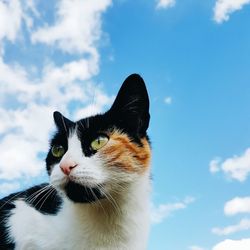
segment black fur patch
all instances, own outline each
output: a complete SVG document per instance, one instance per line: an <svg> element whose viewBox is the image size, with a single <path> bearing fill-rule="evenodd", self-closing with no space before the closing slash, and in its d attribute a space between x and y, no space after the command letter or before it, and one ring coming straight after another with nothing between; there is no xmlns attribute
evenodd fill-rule
<svg viewBox="0 0 250 250"><path fill-rule="evenodd" d="M10 210L16 207L13 203L17 200L21 199L40 212L44 214L56 215L59 210L62 203L62 200L55 189L51 187L49 187L47 183L43 183L45 184L38 185L30 188L24 191L15 193L8 196L0 200L1 205L0 208L0 215L6 211Z"/></svg>
<svg viewBox="0 0 250 250"><path fill-rule="evenodd" d="M69 181L65 187L65 191L70 200L74 201L75 202L86 203L90 203L102 198L104 198L98 188L91 188L85 187L76 183Z"/></svg>
<svg viewBox="0 0 250 250"><path fill-rule="evenodd" d="M29 205L33 207L38 211L44 214L55 215L57 214L61 207L62 201L61 197L60 197L55 189L51 187L48 187L48 184L41 184L41 185L33 187L25 191L25 197L22 198L29 204Z"/></svg>
<svg viewBox="0 0 250 250"><path fill-rule="evenodd" d="M14 249L15 245L14 242L10 242L10 240L8 237L8 230L7 226L5 222L9 217L11 213L11 210L15 208L15 206L11 203L5 203L15 195L11 195L1 200L0 201L0 250L10 250Z"/></svg>

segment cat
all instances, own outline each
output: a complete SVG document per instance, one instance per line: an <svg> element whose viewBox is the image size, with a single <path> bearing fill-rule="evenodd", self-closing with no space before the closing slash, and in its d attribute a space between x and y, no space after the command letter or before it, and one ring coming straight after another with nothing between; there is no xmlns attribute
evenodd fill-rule
<svg viewBox="0 0 250 250"><path fill-rule="evenodd" d="M150 225L150 196L151 186L150 169L151 151L149 139L147 132L150 118L149 109L149 99L144 80L137 74L132 74L124 81L112 106L107 112L73 122L57 111L53 115L57 131L51 141L49 151L46 158L46 167L50 180L49 184L42 184L21 192L10 195L0 201L0 249L35 250L120 250L146 250Z"/></svg>

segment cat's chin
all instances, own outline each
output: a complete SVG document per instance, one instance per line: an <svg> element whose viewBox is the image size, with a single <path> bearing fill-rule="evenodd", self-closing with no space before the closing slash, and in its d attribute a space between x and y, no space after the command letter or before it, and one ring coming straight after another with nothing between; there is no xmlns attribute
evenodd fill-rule
<svg viewBox="0 0 250 250"><path fill-rule="evenodd" d="M87 187L79 184L72 181L70 181L65 185L64 190L64 191L69 199L74 202L81 203L91 203L104 198L99 188Z"/></svg>

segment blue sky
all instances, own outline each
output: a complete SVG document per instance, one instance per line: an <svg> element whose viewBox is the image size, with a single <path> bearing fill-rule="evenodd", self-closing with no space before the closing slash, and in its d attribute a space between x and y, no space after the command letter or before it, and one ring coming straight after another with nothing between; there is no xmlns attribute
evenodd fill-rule
<svg viewBox="0 0 250 250"><path fill-rule="evenodd" d="M149 250L239 250L250 249L250 184L249 180L250 166L250 72L249 68L250 62L250 0L208 0L204 1L194 0L179 1L169 0L155 1L135 0L98 1L74 0L46 1L36 0L22 1L16 0L4 1L0 0L0 117L0 197L29 186L47 180L42 159L46 153L49 136L53 130L52 111L59 110L73 119L104 110L109 107L122 82L127 75L136 72L142 75L147 85L151 102L151 125L149 131L153 148L152 172L153 176L152 211L152 227L149 244Z"/></svg>

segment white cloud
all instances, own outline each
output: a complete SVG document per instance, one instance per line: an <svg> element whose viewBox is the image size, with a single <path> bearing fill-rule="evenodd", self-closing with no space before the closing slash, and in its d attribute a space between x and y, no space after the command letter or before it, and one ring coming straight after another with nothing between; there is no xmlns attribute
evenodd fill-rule
<svg viewBox="0 0 250 250"><path fill-rule="evenodd" d="M172 104L172 97L168 96L167 98L166 96L164 100L165 104L169 105Z"/></svg>
<svg viewBox="0 0 250 250"><path fill-rule="evenodd" d="M95 89L91 88L92 94L92 99L88 105L82 108L77 110L77 112L75 112L74 117L77 120L84 117L91 116L91 115L100 113L103 111L103 107L107 105L111 105L114 99L114 97L109 97L103 93L100 89Z"/></svg>
<svg viewBox="0 0 250 250"><path fill-rule="evenodd" d="M0 194L5 194L17 191L20 189L20 184L17 182L3 182L5 183L1 183L0 186Z"/></svg>
<svg viewBox="0 0 250 250"><path fill-rule="evenodd" d="M250 213L250 197L237 197L227 202L224 207L224 213L229 216L235 215L241 213Z"/></svg>
<svg viewBox="0 0 250 250"><path fill-rule="evenodd" d="M187 208L187 206L191 203L195 201L196 200L192 197L188 197L183 200L184 201L174 203L160 204L160 205L156 207L153 204L151 211L151 222L155 224L160 223L166 218L170 216L173 212Z"/></svg>
<svg viewBox="0 0 250 250"><path fill-rule="evenodd" d="M83 53L70 61L55 65L53 57L46 61L40 71L42 75L34 77L29 70L17 62L11 64L5 62L0 53L0 115L1 119L0 128L0 150L1 154L0 169L0 182L22 178L28 178L39 176L44 169L44 164L39 155L47 152L49 133L53 127L52 112L58 110L67 115L71 112L71 118L81 118L86 114L81 111L82 107L87 107L92 103L93 93L97 93L95 103L99 111L112 100L99 86L91 81L92 77L99 73L99 56L97 48L97 43L101 37L102 30L101 25L102 21L101 15L112 1L75 1L76 6L70 1L58 1L57 17L55 21L55 26L39 29L34 34L33 39L43 39L38 31L44 31L40 34L50 34L55 27L57 36L44 45L58 46L65 51ZM22 22L27 22L27 18L33 18L40 15L32 0L24 2L0 0L0 22L0 41L0 45L10 41L18 45L20 41L16 38L18 33L23 33ZM33 19L30 19L29 29L28 36L32 35ZM10 30L4 30L2 23L11 25ZM74 110L69 108L73 102L77 104ZM72 33L69 32L69 26L72 21ZM72 11L76 11L75 15L77 20L75 20ZM29 68L37 66L29 64ZM14 12L13 7L19 10ZM29 15L30 10L34 15ZM81 19L81 14L86 19ZM31 49L34 53L35 46ZM13 20L19 20L20 24ZM89 53L86 57L85 53Z"/></svg>
<svg viewBox="0 0 250 250"><path fill-rule="evenodd" d="M217 0L217 1L214 8L214 19L217 23L221 23L229 20L229 16L234 12L243 8L243 6L250 3L250 0Z"/></svg>
<svg viewBox="0 0 250 250"><path fill-rule="evenodd" d="M190 245L189 250L206 250L204 248L197 246L191 246Z"/></svg>
<svg viewBox="0 0 250 250"><path fill-rule="evenodd" d="M101 15L111 4L111 0L90 0L86 1L80 0L61 0L58 4L56 14L56 21L54 25L50 26L47 23L43 28L39 28L32 36L32 41L35 43L39 42L44 43L48 45L54 45L65 52L72 53L87 53L93 56L97 56L96 46L96 42L99 40L102 33L101 26Z"/></svg>
<svg viewBox="0 0 250 250"><path fill-rule="evenodd" d="M242 155L238 156L234 156L231 158L226 159L225 161L221 162L219 158L213 159L210 163L210 170L213 174L217 172L222 171L230 178L235 179L241 182L244 182L247 178L250 172L250 148L248 148Z"/></svg>
<svg viewBox="0 0 250 250"><path fill-rule="evenodd" d="M224 228L213 228L212 231L215 234L219 235L223 235L223 236L235 233L240 231L249 230L250 228L250 219L243 219L237 224L228 226Z"/></svg>
<svg viewBox="0 0 250 250"><path fill-rule="evenodd" d="M232 240L229 239L222 241L212 248L212 250L249 250L250 248L250 239Z"/></svg>
<svg viewBox="0 0 250 250"><path fill-rule="evenodd" d="M158 0L157 3L156 8L159 9L165 9L170 8L175 6L176 2L176 0Z"/></svg>
<svg viewBox="0 0 250 250"><path fill-rule="evenodd" d="M25 25L30 29L33 25L33 20L30 14L30 12L34 15L38 16L39 14L36 9L33 0L28 0L24 1L18 0L7 0L9 1L0 0L0 55L4 55L3 42L5 40L11 41L13 44L21 35L22 22L23 20Z"/></svg>
<svg viewBox="0 0 250 250"><path fill-rule="evenodd" d="M0 40L1 40L5 38L13 42L14 42L17 36L17 34L20 29L22 16L22 11L20 1L16 0L3 1L1 0L0 3Z"/></svg>

